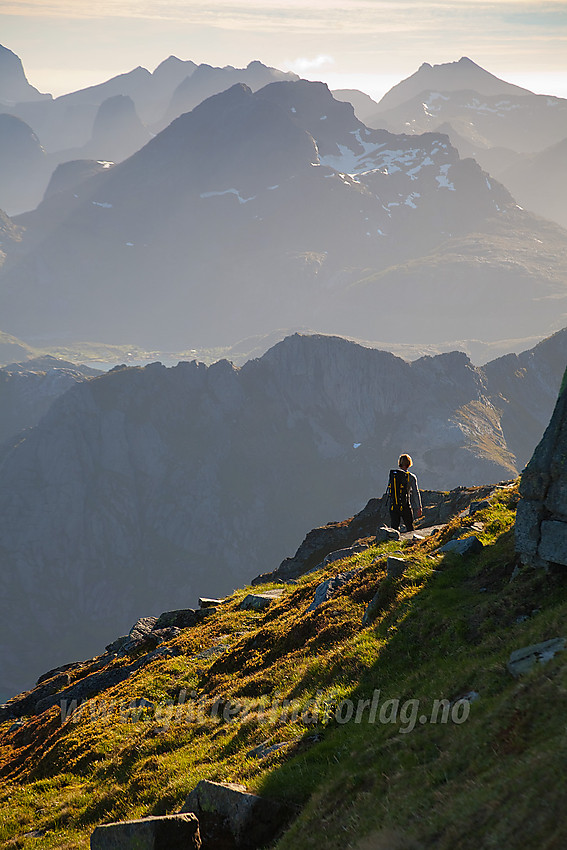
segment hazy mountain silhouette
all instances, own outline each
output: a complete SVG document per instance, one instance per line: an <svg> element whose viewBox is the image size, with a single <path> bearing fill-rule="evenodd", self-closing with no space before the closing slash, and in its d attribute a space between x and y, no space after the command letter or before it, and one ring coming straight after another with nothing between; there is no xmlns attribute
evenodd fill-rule
<svg viewBox="0 0 567 850"><path fill-rule="evenodd" d="M462 57L459 61L435 65L424 62L416 72L391 88L378 103L378 111L383 112L399 106L426 91L452 92L470 90L489 96L513 96L531 94L529 90L506 82L487 71L467 57Z"/></svg>
<svg viewBox="0 0 567 850"><path fill-rule="evenodd" d="M378 109L378 103L365 93L355 89L339 89L337 90L332 90L333 97L337 100L351 103L354 109L356 117L361 121L364 122L369 118L375 115Z"/></svg>
<svg viewBox="0 0 567 850"><path fill-rule="evenodd" d="M41 93L28 82L20 58L6 47L0 45L0 106L4 107L27 101L50 100L52 95Z"/></svg>
<svg viewBox="0 0 567 850"><path fill-rule="evenodd" d="M142 122L146 124L152 123L162 116L177 85L195 70L195 63L170 56L151 73L140 66L126 73L118 75L99 84L63 95L49 102L35 103L18 103L12 110L33 127L47 151L52 152L81 147L89 142L98 110L105 101L118 96L130 97Z"/></svg>
<svg viewBox="0 0 567 850"><path fill-rule="evenodd" d="M215 67L205 64L200 65L178 85L173 94L169 106L162 118L157 129L162 129L183 113L190 111L201 102L240 83L247 85L252 91L256 91L272 82L283 80L299 80L299 76L291 72L283 72L277 69L265 66L260 61L251 61L246 68L234 68L233 66Z"/></svg>
<svg viewBox="0 0 567 850"><path fill-rule="evenodd" d="M494 173L510 190L521 205L538 214L557 222L567 228L567 143L567 138L541 152L517 158L513 163L504 169L494 169Z"/></svg>
<svg viewBox="0 0 567 850"><path fill-rule="evenodd" d="M51 156L51 161L64 162L79 159L89 159L119 162L129 157L147 143L151 137L151 133L142 123L138 115L133 99L126 95L115 95L102 102L95 116L91 139L81 148L70 150L62 150Z"/></svg>
<svg viewBox="0 0 567 850"><path fill-rule="evenodd" d="M0 207L12 215L34 208L46 187L49 176L49 165L39 140L31 128L19 118L3 112L0 116Z"/></svg>
<svg viewBox="0 0 567 850"><path fill-rule="evenodd" d="M413 363L336 338L292 336L238 370L224 360L208 368L193 361L168 370L160 365L118 370L76 385L56 400L39 424L4 447L0 484L0 536L5 588L0 605L0 649L2 653L2 698L21 689L48 667L101 651L110 636L124 633L139 616L194 605L198 594L220 595L275 566L292 551L309 528L359 511L369 498L384 493L388 468L401 449L411 448L421 487L445 489L463 484L484 483L511 477L523 465L547 424L567 357L567 335L565 331L521 356L509 355L479 370L460 352L421 359Z"/></svg>

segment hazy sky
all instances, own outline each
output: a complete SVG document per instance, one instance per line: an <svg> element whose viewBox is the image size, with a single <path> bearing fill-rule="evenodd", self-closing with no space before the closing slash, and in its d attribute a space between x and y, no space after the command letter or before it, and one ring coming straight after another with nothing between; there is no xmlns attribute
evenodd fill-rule
<svg viewBox="0 0 567 850"><path fill-rule="evenodd" d="M359 87L377 97L425 61L433 64L457 60L465 54L491 72L536 91L567 96L567 2L518 0L397 0L211 0L207 4L190 0L0 0L0 42L21 56L29 81L40 89L58 94L92 84L141 64L151 70L169 55L215 65L245 65L253 59L297 72L306 77L325 80L333 87Z"/></svg>

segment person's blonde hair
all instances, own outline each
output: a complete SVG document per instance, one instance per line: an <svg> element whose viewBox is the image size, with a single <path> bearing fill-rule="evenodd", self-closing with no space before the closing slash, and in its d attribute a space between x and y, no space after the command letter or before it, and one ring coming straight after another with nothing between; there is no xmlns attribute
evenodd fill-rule
<svg viewBox="0 0 567 850"><path fill-rule="evenodd" d="M412 466L413 462L411 457L407 454L402 454L399 458L398 465L400 468L407 469Z"/></svg>

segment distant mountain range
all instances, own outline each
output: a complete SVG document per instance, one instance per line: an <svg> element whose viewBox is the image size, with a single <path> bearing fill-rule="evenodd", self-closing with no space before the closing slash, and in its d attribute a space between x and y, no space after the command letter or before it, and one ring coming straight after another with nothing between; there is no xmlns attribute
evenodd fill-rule
<svg viewBox="0 0 567 850"><path fill-rule="evenodd" d="M146 347L172 350L224 346L283 327L305 327L396 344L441 345L460 338L505 345L506 339L542 336L566 324L567 235L521 208L567 224L567 209L561 179L566 167L563 149L567 133L567 101L531 93L498 79L464 56L459 62L422 66L376 104L362 93L342 92L365 115L376 106L375 131L360 121L347 104L332 98L326 87L251 61L247 68L215 68L169 57L151 73L141 68L55 100L29 87L18 57L6 50L0 55L6 113L0 116L0 201L11 210L32 209L43 194L44 202L12 223L2 219L6 237L0 248L0 306L3 331L34 343L73 337L120 344L127 337ZM151 138L174 114L192 108ZM400 301L404 306L404 322L398 323Z"/></svg>
<svg viewBox="0 0 567 850"><path fill-rule="evenodd" d="M506 186L521 205L562 225L567 226L567 197L563 189L566 177L566 158L562 155L567 139L567 100L547 95L538 95L495 77L464 56L457 62L434 66L424 63L417 72L391 89L381 100L373 113L365 112L365 121L370 127L387 128L393 132L420 133L431 131L447 133L462 157L474 157L484 169ZM359 104L358 92L351 99Z"/></svg>
<svg viewBox="0 0 567 850"><path fill-rule="evenodd" d="M0 183L0 207L12 214L17 214L34 208L41 200L51 173L58 164L72 160L88 158L120 162L142 147L151 137L177 117L210 96L223 91L238 82L244 82L255 90L275 80L298 80L297 75L269 68L256 61L241 69L230 66L216 68L205 64L199 65L170 56L151 73L146 68L139 67L99 84L54 99L49 95L42 95L27 82L20 59L10 51L0 46L0 114L4 111L12 117L12 129L17 118L27 136L35 138L42 156L40 164L22 161L22 152L15 158L2 149L10 138L4 125L0 124L0 169L4 168L19 191Z"/></svg>
<svg viewBox="0 0 567 850"><path fill-rule="evenodd" d="M566 294L567 233L519 210L510 194L470 160L461 160L445 135L398 135L365 127L354 115L351 105L336 101L324 84L283 80L255 92L241 83L207 100L172 123L132 157L58 196L55 216L52 199L17 222L23 228L21 241L8 255L0 284L0 308L6 330L29 341L50 335L116 342L126 337L157 348L223 345L275 327L305 325L319 330L398 342L436 342L458 338L498 339L547 333L565 323L559 305ZM404 305L404 322L399 322L400 304Z"/></svg>
<svg viewBox="0 0 567 850"><path fill-rule="evenodd" d="M422 488L441 489L511 478L523 467L547 424L567 358L567 330L522 354L505 356L480 369L458 352L408 362L334 337L293 335L238 370L224 360L209 367L194 362L167 369L158 364L142 368L121 369L75 384L54 402L38 424L5 444L0 460L0 557L3 568L0 600L0 650L3 658L0 699L21 690L48 667L101 651L108 635L123 633L139 615L194 605L198 594L220 595L277 566L311 527L354 514L372 497L384 493L388 469L403 449L411 451Z"/></svg>

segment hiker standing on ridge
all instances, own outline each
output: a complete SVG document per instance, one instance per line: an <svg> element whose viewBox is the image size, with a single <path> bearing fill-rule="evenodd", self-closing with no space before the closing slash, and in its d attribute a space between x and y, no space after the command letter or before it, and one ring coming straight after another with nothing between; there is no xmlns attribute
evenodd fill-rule
<svg viewBox="0 0 567 850"><path fill-rule="evenodd" d="M389 475L388 494L390 506L390 526L398 531L401 517L404 522L407 531L414 531L414 511L418 518L422 516L422 505L416 476L408 471L413 462L409 454L403 454L399 457L398 469L391 469Z"/></svg>

